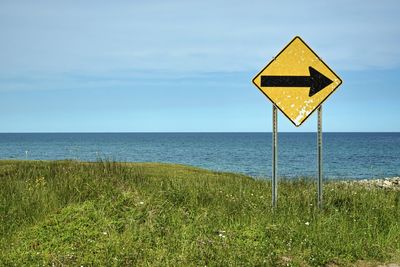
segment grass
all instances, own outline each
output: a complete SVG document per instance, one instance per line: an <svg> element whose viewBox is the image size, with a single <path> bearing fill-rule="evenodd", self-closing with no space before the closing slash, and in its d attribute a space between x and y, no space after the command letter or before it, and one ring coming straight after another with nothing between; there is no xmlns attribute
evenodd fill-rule
<svg viewBox="0 0 400 267"><path fill-rule="evenodd" d="M324 189L325 207L321 212L315 206L315 185L309 180L284 181L280 183L278 210L271 209L271 181L255 180L247 176L229 173L214 172L186 166L149 163L118 163L108 162L86 163L70 161L0 161L0 266L163 266L320 266L373 266L379 263L400 262L400 191L364 188L358 185L350 185L334 182L326 184Z"/></svg>

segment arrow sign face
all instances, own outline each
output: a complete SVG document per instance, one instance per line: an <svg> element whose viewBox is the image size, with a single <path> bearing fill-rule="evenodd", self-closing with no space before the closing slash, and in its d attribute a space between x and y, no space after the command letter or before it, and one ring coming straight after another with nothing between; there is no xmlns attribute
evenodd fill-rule
<svg viewBox="0 0 400 267"><path fill-rule="evenodd" d="M261 87L310 87L309 94L310 97L317 93L333 82L333 81L328 78L310 66L309 68L310 76L273 76L261 75Z"/></svg>
<svg viewBox="0 0 400 267"><path fill-rule="evenodd" d="M270 63L255 76L253 82L260 91L287 117L298 127L325 101L342 82L338 76L330 69L300 37L295 37Z"/></svg>

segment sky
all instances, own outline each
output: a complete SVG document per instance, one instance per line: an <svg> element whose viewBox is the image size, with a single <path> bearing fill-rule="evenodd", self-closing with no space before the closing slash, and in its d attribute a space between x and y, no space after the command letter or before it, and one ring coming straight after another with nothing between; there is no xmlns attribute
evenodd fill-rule
<svg viewBox="0 0 400 267"><path fill-rule="evenodd" d="M341 1L222 1L214 0L192 1L170 1L40 0L32 1L0 0L0 132L270 132L272 128L272 104L250 81L294 36L300 36L344 82L323 104L323 130L329 132L400 132L400 48L400 1ZM278 118L278 130L285 132L312 132L317 130L316 112L298 129L281 113Z"/></svg>

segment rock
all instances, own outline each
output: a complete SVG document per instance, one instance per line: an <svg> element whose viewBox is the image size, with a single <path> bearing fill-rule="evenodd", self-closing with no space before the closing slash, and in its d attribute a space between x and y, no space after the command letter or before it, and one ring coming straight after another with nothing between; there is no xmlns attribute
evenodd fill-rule
<svg viewBox="0 0 400 267"><path fill-rule="evenodd" d="M360 180L344 181L342 182L349 185L352 185L356 184L364 186L368 188L378 188L396 190L400 190L400 177L393 177L393 178L373 179L369 180L365 179Z"/></svg>

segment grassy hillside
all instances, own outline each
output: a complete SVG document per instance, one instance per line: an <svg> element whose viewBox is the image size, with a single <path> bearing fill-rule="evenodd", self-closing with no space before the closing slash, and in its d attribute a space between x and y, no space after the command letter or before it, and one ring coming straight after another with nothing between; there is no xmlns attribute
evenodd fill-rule
<svg viewBox="0 0 400 267"><path fill-rule="evenodd" d="M147 163L139 164L127 164L106 162L90 163L70 162L0 161L0 266L48 265L61 266L134 266L138 265L157 266L225 266L229 265L252 266L316 266L327 265L331 266L355 264L365 266L388 262L400 262L400 191L368 188L355 184L330 183L325 186L325 210L319 211L315 206L315 184L305 180L281 182L279 189L279 209L271 210L271 186L269 181L258 181L242 175L213 172L185 166Z"/></svg>

